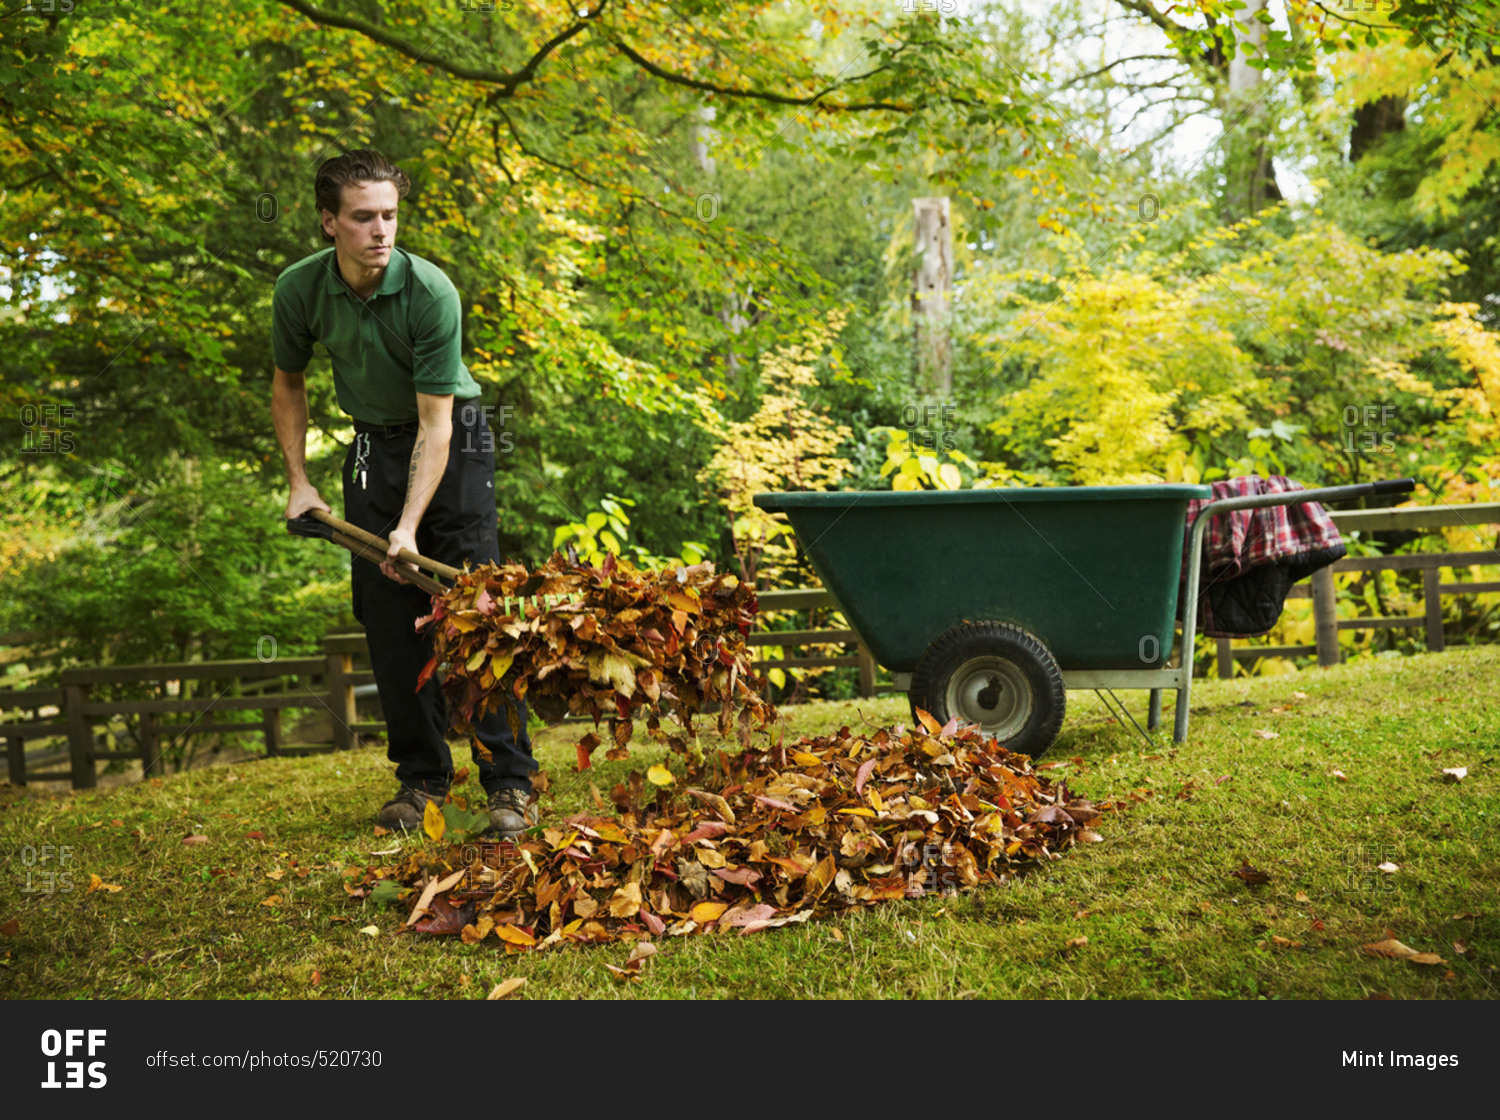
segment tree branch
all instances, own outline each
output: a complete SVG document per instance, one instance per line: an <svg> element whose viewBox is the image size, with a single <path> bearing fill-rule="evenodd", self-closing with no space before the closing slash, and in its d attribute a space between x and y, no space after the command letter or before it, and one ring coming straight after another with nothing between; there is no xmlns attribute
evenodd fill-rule
<svg viewBox="0 0 1500 1120"><path fill-rule="evenodd" d="M1180 61L1179 55L1149 54L1143 54L1119 58L1095 70L1071 78L1057 88L1067 88L1074 84L1102 75L1116 66L1127 62L1145 60Z"/></svg>
<svg viewBox="0 0 1500 1120"><path fill-rule="evenodd" d="M766 91L722 86L668 71L647 59L623 41L614 40L614 45L628 58L640 67L661 80L706 92L765 101L777 104L804 106L813 106L831 92L869 78L889 67L881 66L855 77L844 83L836 83L811 96L795 97ZM856 111L878 109L911 112L910 105L879 101L855 103L829 104L818 107L831 111Z"/></svg>
<svg viewBox="0 0 1500 1120"><path fill-rule="evenodd" d="M470 66L428 54L431 44L424 48L363 19L325 11L304 0L282 0L283 4L303 14L320 25L355 31L378 43L418 61L423 61L458 78L499 86L490 96L491 101L512 96L519 86L533 80L540 66L555 49L584 30L604 9L609 0L602 0L594 10L585 12L578 21L542 44L521 69L509 72Z"/></svg>

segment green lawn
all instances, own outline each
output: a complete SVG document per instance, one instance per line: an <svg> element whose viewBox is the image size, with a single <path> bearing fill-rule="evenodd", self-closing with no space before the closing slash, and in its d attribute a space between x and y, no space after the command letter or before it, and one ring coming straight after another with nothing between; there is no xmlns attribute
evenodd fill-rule
<svg viewBox="0 0 1500 1120"><path fill-rule="evenodd" d="M0 993L9 998L480 998L501 979L525 977L524 997L856 997L1361 998L1493 998L1500 983L1500 842L1494 835L1500 727L1500 646L1198 686L1190 743L1152 747L1111 721L1091 693L1072 693L1065 733L1043 761L1066 763L1048 773L1095 800L1141 795L1127 812L1102 818L1103 843L1082 845L1006 887L878 907L744 937L729 933L664 941L637 982L618 981L604 964L623 965L628 944L509 956L493 937L471 948L452 938L391 937L405 913L346 898L343 868L390 862L394 838L372 836L371 816L395 788L380 750L210 768L121 789L78 794L0 786L0 928L19 930L0 937ZM554 729L537 749L554 782L542 809L556 818L591 804L590 781L602 789L660 754L638 745L632 763L603 763L581 776L570 771L571 739ZM795 732L819 734L863 719L879 725L907 718L902 696L787 709ZM1448 962L1429 966L1368 956L1359 947L1391 936ZM1229 876L1245 859L1271 877L1260 886ZM1443 781L1442 768L1467 766L1462 782ZM1143 723L1144 693L1128 693L1131 706ZM88 890L93 874L119 890ZM207 835L207 843L183 845L186 834Z"/></svg>

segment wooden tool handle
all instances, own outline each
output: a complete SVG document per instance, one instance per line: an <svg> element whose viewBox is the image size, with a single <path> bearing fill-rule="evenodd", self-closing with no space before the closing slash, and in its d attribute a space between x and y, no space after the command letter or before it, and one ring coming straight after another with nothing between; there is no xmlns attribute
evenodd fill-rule
<svg viewBox="0 0 1500 1120"><path fill-rule="evenodd" d="M311 510L309 515L328 526L337 533L369 549L378 549L382 562L389 553L389 542L385 539L346 522L323 510ZM398 559L415 567L427 570L438 576L454 581L462 574L459 569L438 562L403 548L398 554ZM352 548L357 555L366 549ZM417 580L411 580L421 586L427 586ZM432 593L439 593L443 588L438 584L438 590ZM411 574L403 573L410 580ZM338 542L348 547L347 542Z"/></svg>

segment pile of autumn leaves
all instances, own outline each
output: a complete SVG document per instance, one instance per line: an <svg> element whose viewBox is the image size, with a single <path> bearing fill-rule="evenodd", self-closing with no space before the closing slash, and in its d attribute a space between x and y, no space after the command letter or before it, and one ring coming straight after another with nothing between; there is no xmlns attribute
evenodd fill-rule
<svg viewBox="0 0 1500 1120"><path fill-rule="evenodd" d="M1110 805L1092 806L974 731L931 723L921 728L838 734L719 758L689 787L663 766L636 773L612 789L613 812L596 796L598 812L582 812L513 843L484 843L451 848L439 856L412 856L402 869L384 869L407 891L408 927L418 932L458 934L469 944L494 936L514 952L557 945L680 936L734 929L742 934L806 920L819 912L1002 882L1022 863L1054 859L1076 841L1101 839L1091 826Z"/></svg>
<svg viewBox="0 0 1500 1120"><path fill-rule="evenodd" d="M660 764L613 787L608 805L595 790L595 808L506 843L482 841L409 856L401 867L366 868L345 886L353 896L403 901L410 907L406 929L459 936L468 944L494 937L516 952L573 942L637 941L644 952L652 938L737 930L742 934L804 920L820 912L1001 882L1021 863L1051 859L1077 840L1098 840L1091 826L1102 810L1036 773L1026 759L953 722L941 727L923 712L922 726L835 735L751 749L750 725L765 726L776 714L759 694L744 641L757 609L752 591L708 565L646 573L612 562L596 569L556 555L534 574L515 564L468 571L433 607L436 655L425 676L446 662L445 695L466 722L516 697L554 719L564 711L610 720L610 758L627 758L632 718L644 714L649 730L682 754L687 780ZM666 715L690 732L693 715L712 706L721 736L737 729L744 751L704 760L683 735L661 731ZM586 768L599 736L589 733L578 745L579 768ZM430 807L429 837L442 836L442 815Z"/></svg>
<svg viewBox="0 0 1500 1120"><path fill-rule="evenodd" d="M644 715L649 733L664 738L674 751L697 756L691 725L697 713L716 708L718 732L726 737L736 730L742 744L748 744L751 726L764 727L775 713L759 693L745 642L758 607L753 592L730 574L715 574L711 564L643 572L611 556L598 568L555 554L533 573L520 564L487 564L466 572L434 604L434 612L418 624L432 626L435 654L421 675L418 688L445 662L444 692L463 729L491 711L505 711L515 727L519 711L510 698L528 703L549 723L569 713L608 721L609 760L626 759L635 717ZM587 768L601 737L590 731L576 745L580 768ZM672 717L685 733L663 732L661 718Z"/></svg>

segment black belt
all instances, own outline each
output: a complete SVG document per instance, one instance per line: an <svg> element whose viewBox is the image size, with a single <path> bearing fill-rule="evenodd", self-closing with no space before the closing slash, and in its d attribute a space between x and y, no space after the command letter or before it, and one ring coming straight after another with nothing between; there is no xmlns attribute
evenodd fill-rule
<svg viewBox="0 0 1500 1120"><path fill-rule="evenodd" d="M419 421L415 420L397 424L379 424L362 421L356 418L353 422L356 433L363 434L378 434L384 437L394 437L404 435L415 435L419 430ZM454 401L455 415L463 405L472 405L477 398L469 398Z"/></svg>
<svg viewBox="0 0 1500 1120"><path fill-rule="evenodd" d="M419 422L415 420L398 424L376 424L354 419L354 428L357 434L377 434L387 437L416 434L419 429Z"/></svg>

